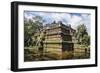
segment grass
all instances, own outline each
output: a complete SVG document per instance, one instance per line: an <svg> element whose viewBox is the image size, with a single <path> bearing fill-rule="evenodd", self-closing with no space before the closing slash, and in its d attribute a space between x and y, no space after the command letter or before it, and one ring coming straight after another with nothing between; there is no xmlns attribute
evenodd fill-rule
<svg viewBox="0 0 100 73"><path fill-rule="evenodd" d="M24 59L25 63L27 61L38 61L47 60L45 61L50 60L61 60L66 59L64 60L71 59L83 59L90 58L90 48L89 47L85 47L84 45L75 44L74 46L74 50L72 51L65 51L61 52L63 51L59 48L58 49L56 48L51 48L49 47L47 50L47 46L46 48L45 46L43 51L39 51L38 48L37 50L35 46L25 47L24 50ZM55 45L55 47L59 46L60 45ZM85 51L85 48L87 48L87 51ZM50 46L52 45L48 45Z"/></svg>
<svg viewBox="0 0 100 73"><path fill-rule="evenodd" d="M64 51L62 54L62 59L72 59L73 57L73 51Z"/></svg>
<svg viewBox="0 0 100 73"><path fill-rule="evenodd" d="M82 45L78 44L74 44L74 48L78 48L82 49L89 48L89 46Z"/></svg>
<svg viewBox="0 0 100 73"><path fill-rule="evenodd" d="M90 47L88 45L88 47L84 45L75 44L74 47L74 58L77 59L81 59L90 58Z"/></svg>
<svg viewBox="0 0 100 73"><path fill-rule="evenodd" d="M73 52L71 51L64 51L63 53L61 49L57 49L49 48L50 49L46 51L45 55L49 57L54 58L59 60L66 59L71 59L73 56Z"/></svg>

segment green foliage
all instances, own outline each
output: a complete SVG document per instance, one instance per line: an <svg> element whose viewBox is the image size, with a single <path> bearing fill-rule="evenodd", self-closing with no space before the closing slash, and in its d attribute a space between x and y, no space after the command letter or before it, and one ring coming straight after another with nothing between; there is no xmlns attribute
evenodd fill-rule
<svg viewBox="0 0 100 73"><path fill-rule="evenodd" d="M82 44L86 45L86 46L90 45L90 36L86 35L84 35L82 40Z"/></svg>
<svg viewBox="0 0 100 73"><path fill-rule="evenodd" d="M90 36L88 35L86 26L83 24L78 26L77 27L76 34L75 35L78 41L78 43L84 45L89 46L90 44Z"/></svg>
<svg viewBox="0 0 100 73"><path fill-rule="evenodd" d="M37 37L33 37L35 33L40 32L40 31L43 27L43 22L42 17L38 16L36 16L31 19L24 18L24 45L25 47L32 46L35 42L35 38ZM34 38L34 40L31 39Z"/></svg>

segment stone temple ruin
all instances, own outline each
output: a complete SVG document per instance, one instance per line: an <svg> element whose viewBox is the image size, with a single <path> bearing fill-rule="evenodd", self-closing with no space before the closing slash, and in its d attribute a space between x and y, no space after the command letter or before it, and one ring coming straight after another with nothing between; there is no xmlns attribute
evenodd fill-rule
<svg viewBox="0 0 100 73"><path fill-rule="evenodd" d="M85 50L85 48L81 49L83 48L79 49L81 48L77 48L77 44L79 46L77 43L77 39L76 41L74 34L77 31L73 29L72 29L70 25L66 24L64 24L61 22L54 22L50 24L46 24L45 27L44 25L40 32L36 31L38 32L34 34L33 39L34 41L35 39L35 43L33 47L32 45L32 49L25 49L25 52L24 61L42 61L46 60L44 61L49 60L59 60L74 59L80 59L89 58L90 56L90 52ZM76 44L76 48L75 46Z"/></svg>
<svg viewBox="0 0 100 73"><path fill-rule="evenodd" d="M48 25L44 27L45 31L44 34L45 32L45 38L43 42L43 54L46 56L56 59L71 59L73 57L73 53L74 45L72 41L72 36L75 31L75 30L70 27L72 26L65 25L61 23L63 22L54 23L56 22L53 23Z"/></svg>

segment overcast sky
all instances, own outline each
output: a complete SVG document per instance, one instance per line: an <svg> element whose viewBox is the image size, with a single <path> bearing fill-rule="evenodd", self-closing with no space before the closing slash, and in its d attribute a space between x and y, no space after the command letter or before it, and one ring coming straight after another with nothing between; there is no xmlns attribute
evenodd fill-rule
<svg viewBox="0 0 100 73"><path fill-rule="evenodd" d="M91 23L90 18L91 15L90 14L82 13L69 13L65 12L67 13L63 12L62 13L58 12L40 12L28 11L24 11L24 17L28 19L32 19L32 17L39 16L40 16L44 19L43 20L47 21L43 24L52 23L54 21L59 22L57 21L62 21L65 25L70 24L71 24L72 28L74 28L74 29L80 24L85 24L87 28L88 33L90 33L90 21Z"/></svg>

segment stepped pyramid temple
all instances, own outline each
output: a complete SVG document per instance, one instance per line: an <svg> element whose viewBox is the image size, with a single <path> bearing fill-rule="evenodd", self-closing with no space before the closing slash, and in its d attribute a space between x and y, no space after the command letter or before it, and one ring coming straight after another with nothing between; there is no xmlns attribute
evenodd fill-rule
<svg viewBox="0 0 100 73"><path fill-rule="evenodd" d="M59 21L58 23L53 22L52 24L49 24L44 27L44 31L45 29L44 34L45 34L43 42L43 55L48 56L55 59L71 59L73 56L73 52L74 46L72 45L74 45L72 41L72 36L75 31L75 30L71 28L72 27L67 25L61 24L63 23Z"/></svg>
<svg viewBox="0 0 100 73"><path fill-rule="evenodd" d="M44 25L43 27L32 36L32 38L34 42L33 46L28 48L27 47L23 50L25 50L24 55L25 55L24 57L24 61L40 61L55 60L60 60L75 59L79 59L90 58L90 49L88 48L84 48L84 47L80 49L80 45L78 43L77 45L77 40L74 35L76 31L77 30L72 29L71 25L67 24L64 24L60 21L56 23L55 20L53 23Z"/></svg>
<svg viewBox="0 0 100 73"><path fill-rule="evenodd" d="M50 24L46 24L43 28L42 30L41 28L41 32L37 32L34 36L37 38L35 51L34 52L37 50L37 53L33 55L40 55L38 59L47 60L57 60L68 59L72 59L74 55L74 45L73 40L74 42L73 35L76 31L75 30L71 28L71 26L67 24L67 25L64 24L60 21L56 23L55 20L54 22ZM37 60L37 57L36 58Z"/></svg>

